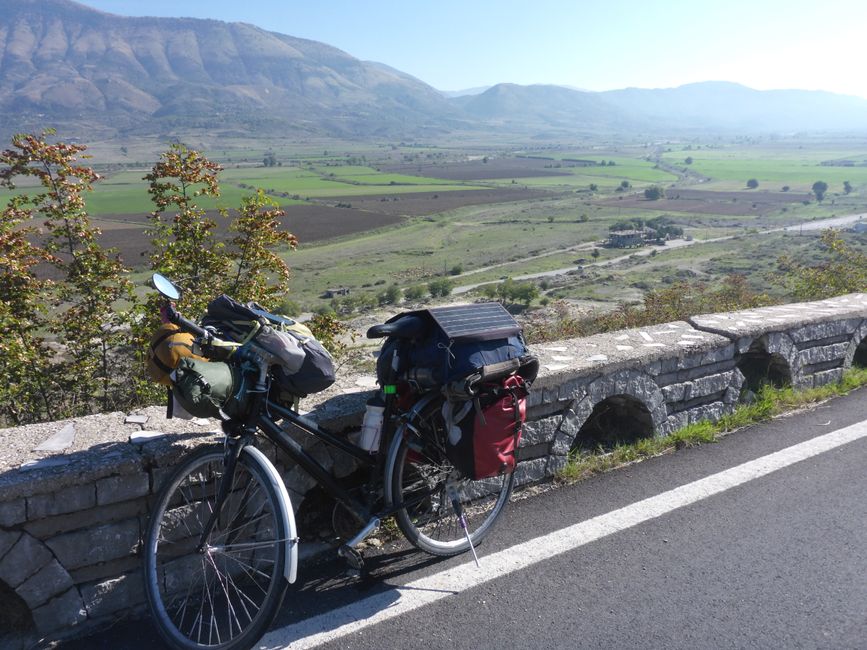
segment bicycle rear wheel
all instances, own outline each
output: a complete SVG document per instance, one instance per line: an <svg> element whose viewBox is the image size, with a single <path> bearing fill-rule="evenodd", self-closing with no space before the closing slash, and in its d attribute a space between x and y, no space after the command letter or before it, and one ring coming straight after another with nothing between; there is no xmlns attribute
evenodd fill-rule
<svg viewBox="0 0 867 650"><path fill-rule="evenodd" d="M224 470L223 448L211 447L195 454L175 470L164 486L153 509L147 530L144 553L145 590L150 611L162 637L176 648L214 648L222 650L249 648L259 639L275 616L288 585L284 577L287 525L281 513L278 493L259 459L245 450L239 457L232 484L217 521L202 551L197 550L201 534L214 508L216 495Z"/></svg>
<svg viewBox="0 0 867 650"><path fill-rule="evenodd" d="M425 407L407 424L399 428L392 443L387 463L385 489L388 506L400 506L394 515L400 530L414 546L430 554L440 556L452 556L468 551L470 546L451 501L450 494L456 496L460 501L472 545L476 547L489 532L506 505L512 492L514 475L510 474L479 480L463 477L445 455L445 425L441 412L442 400L436 399Z"/></svg>

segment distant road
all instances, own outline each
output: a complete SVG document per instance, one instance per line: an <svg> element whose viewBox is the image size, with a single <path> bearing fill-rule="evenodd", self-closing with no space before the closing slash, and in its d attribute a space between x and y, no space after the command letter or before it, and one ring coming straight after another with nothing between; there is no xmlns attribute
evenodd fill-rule
<svg viewBox="0 0 867 650"><path fill-rule="evenodd" d="M591 266L601 267L614 265L636 256L649 256L654 250L659 254L669 250L687 246L714 243L731 239L741 235L737 234L701 240L694 239L689 241L681 239L669 241L664 247L647 247L612 259L567 267L554 270L511 277L517 281L523 281L568 274L571 271L578 271ZM862 220L867 216L867 212L825 219L820 219L795 225L759 231L755 234L766 234L785 231L808 231L824 229L847 225L854 222ZM588 243L501 264L485 267L462 275L467 277L477 273L500 267L506 267L517 263L563 252L585 248L594 248L594 244ZM495 279L489 281L455 287L452 291L452 295L463 294L485 285L497 282Z"/></svg>

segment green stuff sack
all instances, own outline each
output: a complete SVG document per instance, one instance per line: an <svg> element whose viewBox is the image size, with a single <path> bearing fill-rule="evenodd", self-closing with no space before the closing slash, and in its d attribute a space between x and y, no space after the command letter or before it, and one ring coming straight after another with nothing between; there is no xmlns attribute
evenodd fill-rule
<svg viewBox="0 0 867 650"><path fill-rule="evenodd" d="M241 409L235 398L235 393L241 384L238 369L228 363L199 360L191 357L183 357L172 375L172 388L173 396L188 413L196 417L219 418L221 408L228 416Z"/></svg>

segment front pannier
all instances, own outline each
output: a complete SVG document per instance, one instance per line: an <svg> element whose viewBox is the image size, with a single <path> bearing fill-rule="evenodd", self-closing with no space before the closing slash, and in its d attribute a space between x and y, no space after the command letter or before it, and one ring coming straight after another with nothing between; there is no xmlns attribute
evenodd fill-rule
<svg viewBox="0 0 867 650"><path fill-rule="evenodd" d="M235 391L240 392L242 384L239 369L233 364L216 361L208 361L186 357L181 359L177 367L172 373L172 395L187 413L196 417L219 418L221 410L231 417L242 409Z"/></svg>

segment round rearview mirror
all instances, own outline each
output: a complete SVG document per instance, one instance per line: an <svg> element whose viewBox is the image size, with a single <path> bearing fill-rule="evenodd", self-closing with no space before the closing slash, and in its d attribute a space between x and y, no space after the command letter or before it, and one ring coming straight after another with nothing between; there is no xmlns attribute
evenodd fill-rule
<svg viewBox="0 0 867 650"><path fill-rule="evenodd" d="M169 279L158 273L152 275L152 283L156 290L162 295L170 300L179 300L181 295L180 290Z"/></svg>

